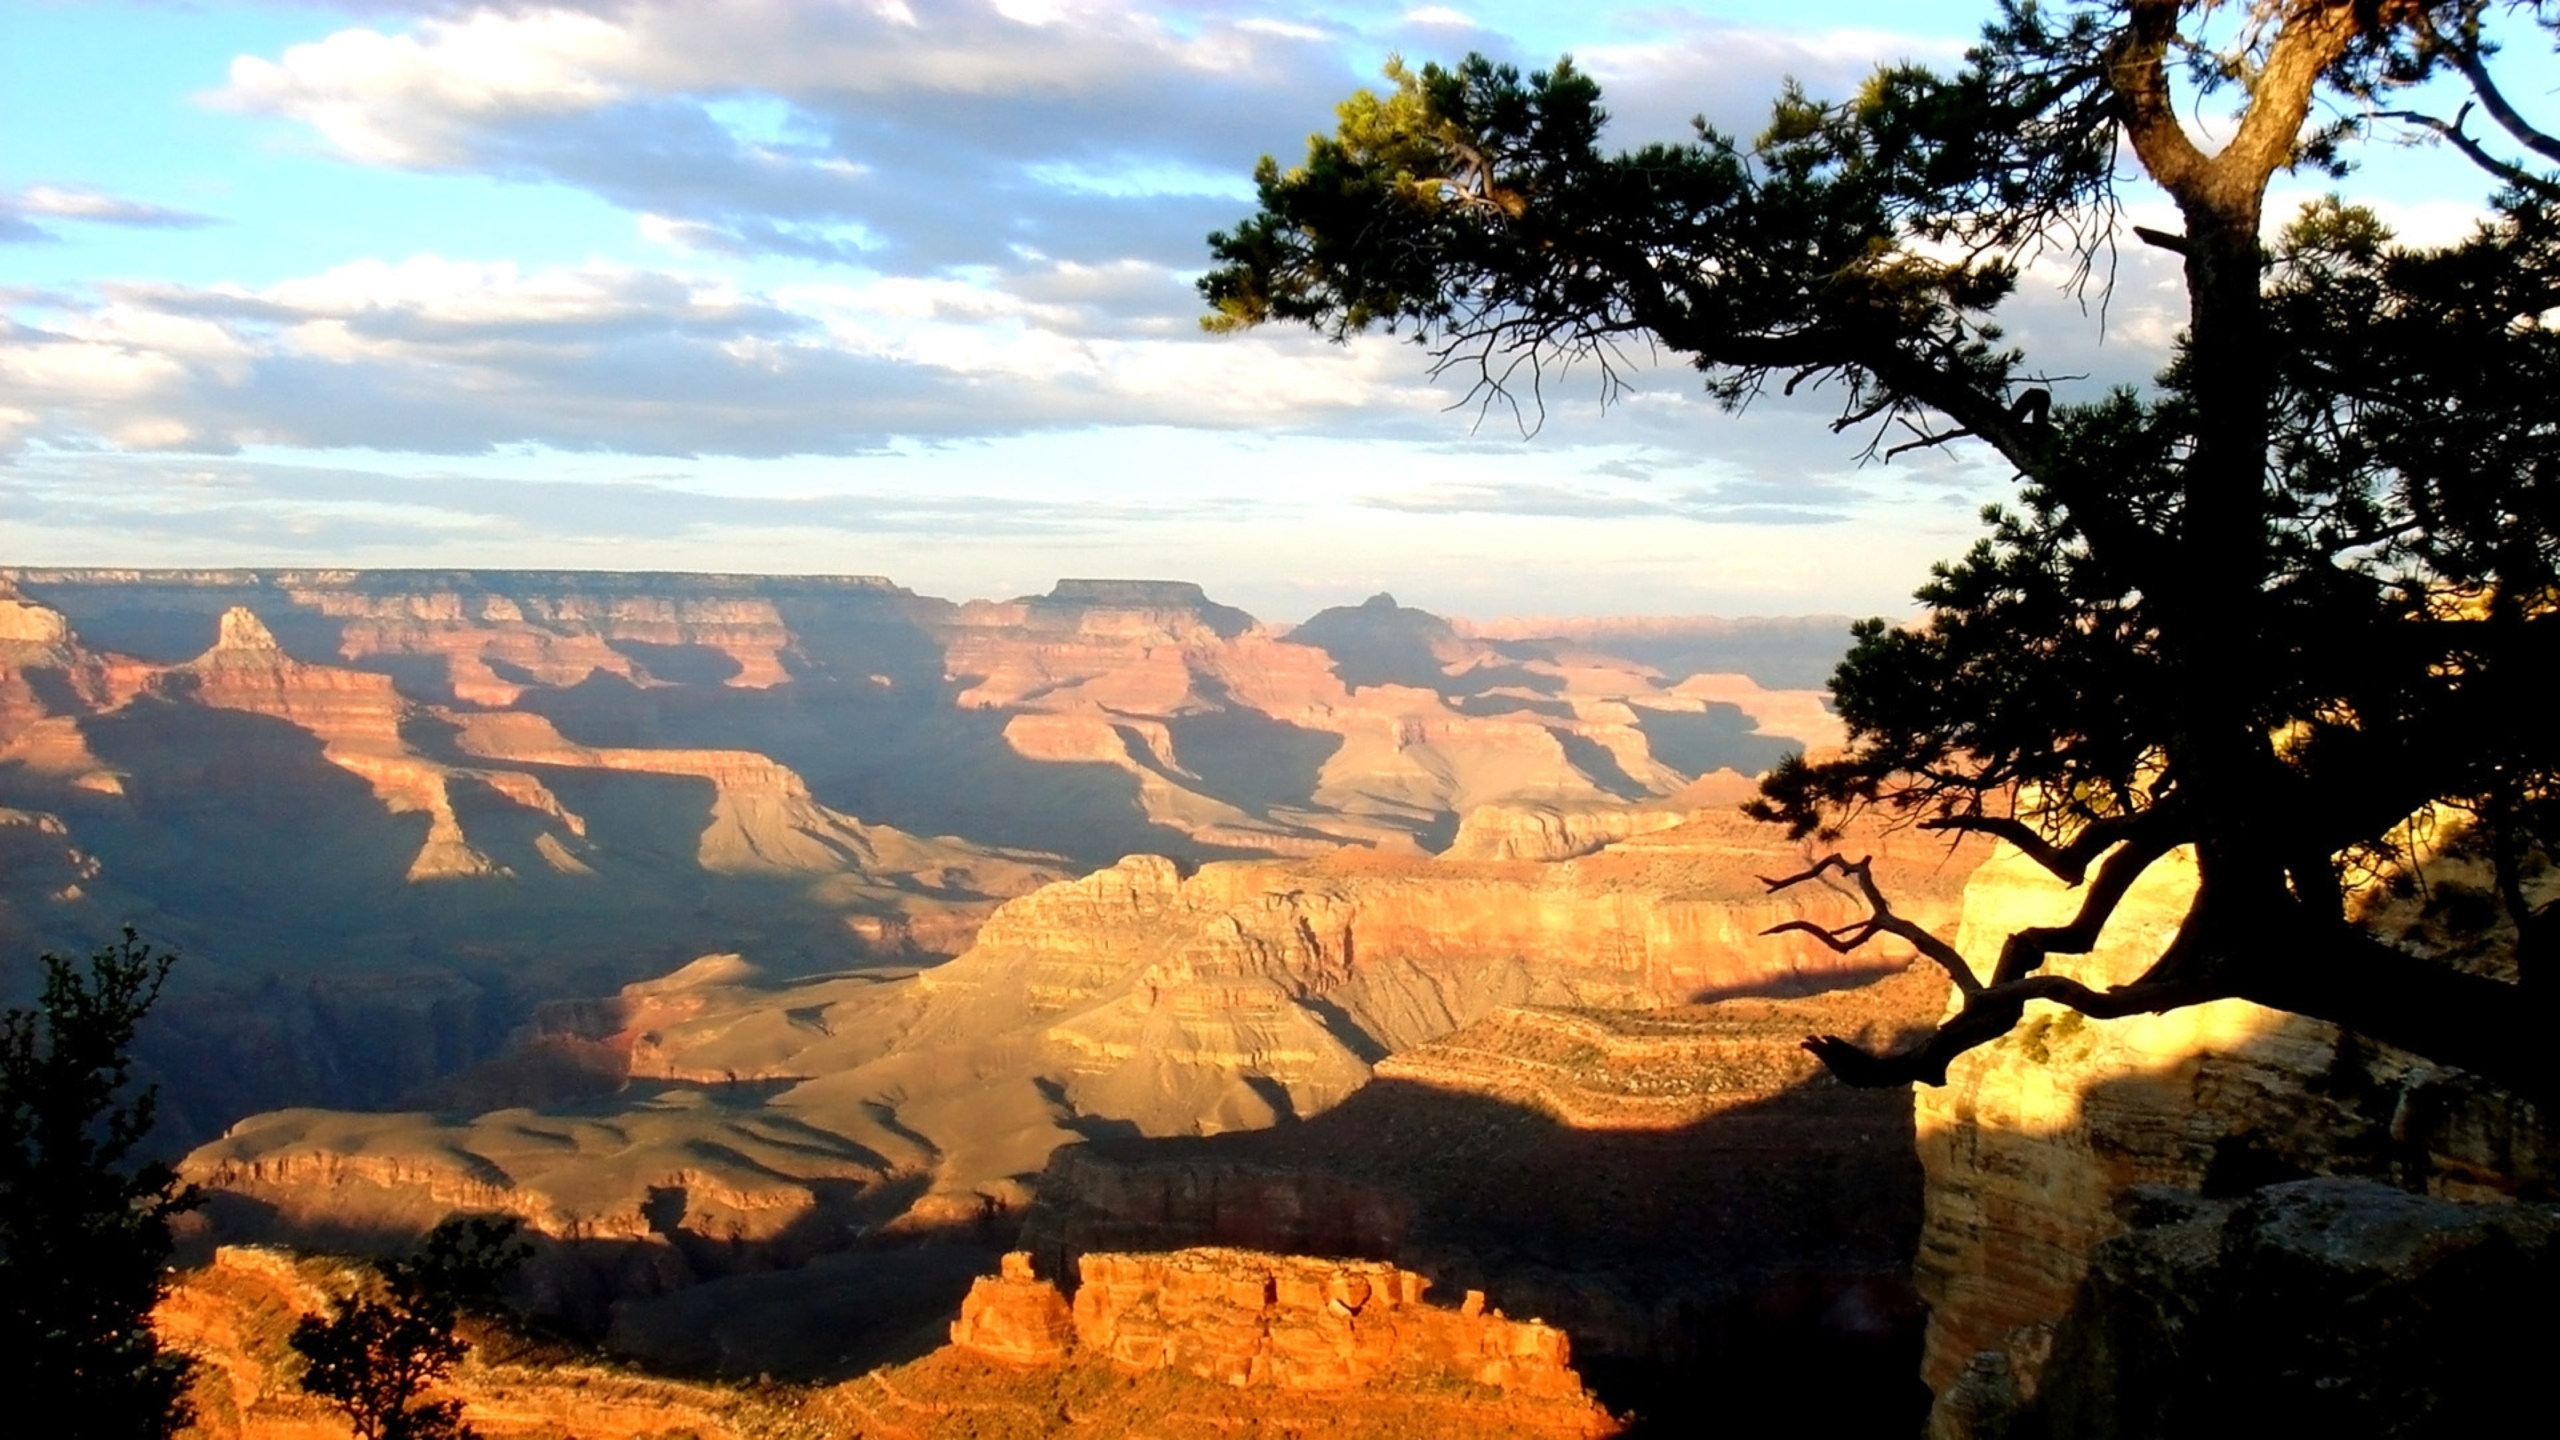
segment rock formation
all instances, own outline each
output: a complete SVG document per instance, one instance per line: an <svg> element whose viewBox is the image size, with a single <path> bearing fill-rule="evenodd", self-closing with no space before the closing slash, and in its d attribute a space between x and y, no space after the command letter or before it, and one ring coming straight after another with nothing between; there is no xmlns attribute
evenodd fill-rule
<svg viewBox="0 0 2560 1440"><path fill-rule="evenodd" d="M1872 979L1874 963L1760 931L1805 913L1841 919L1850 901L1812 886L1770 897L1747 873L1798 863L1774 832L1703 818L1629 846L1554 865L1412 860L1345 852L1316 860L1216 862L1189 873L1163 857L1135 857L1083 879L1053 884L996 909L965 956L908 978L881 971L791 983L733 957L706 959L600 1002L552 1008L512 1056L429 1094L543 1102L523 1086L538 1073L558 1076L564 1100L628 1085L632 1099L607 1127L520 1110L437 1117L278 1112L247 1120L189 1160L190 1173L293 1227L339 1228L376 1212L391 1229L464 1193L554 1236L644 1237L665 1231L758 1242L892 1219L872 1193L961 1218L1041 1169L1051 1148L1097 1124L1163 1135L1251 1129L1320 1113L1368 1081L1372 1064L1517 1004L1648 1009L1717 993L1794 993ZM1952 902L1955 887L1927 851L1898 863L1918 915ZM671 1227L643 1218L658 1192L688 1195ZM739 1085L765 1087L753 1111L715 1099ZM503 1177L504 1194L482 1190L473 1176Z"/></svg>
<svg viewBox="0 0 2560 1440"><path fill-rule="evenodd" d="M1626 1402L1667 1422L1776 1420L1817 1377L1844 1432L1916 1422L1914 1367L1922 1311L1907 1282L1921 1199L1906 1096L1847 1090L1832 1084L1797 1044L1808 1029L1860 1033L1885 1044L1936 1014L1945 985L1917 968L1817 995L1628 1011L1510 1007L1379 1062L1375 1079L1340 1106L1304 1123L1195 1139L1098 1138L1058 1152L1039 1181L1022 1242L1045 1271L1071 1274L1083 1254L1215 1245L1368 1257L1432 1275L1443 1286L1504 1294L1569 1331L1584 1361L1607 1366Z"/></svg>
<svg viewBox="0 0 2560 1440"><path fill-rule="evenodd" d="M977 1281L950 1332L955 1347L1020 1364L1062 1364L1080 1350L1132 1371L1177 1370L1232 1386L1344 1391L1432 1373L1513 1393L1574 1402L1584 1399L1565 1334L1538 1321L1515 1322L1486 1309L1480 1291L1454 1309L1423 1304L1428 1278L1387 1264L1209 1248L1150 1254L1082 1255L1072 1311L1054 1285L1036 1278L1028 1253L1007 1254L1000 1274Z"/></svg>
<svg viewBox="0 0 2560 1440"><path fill-rule="evenodd" d="M2549 1197L2560 1178L2560 1146L2533 1108L2464 1076L2341 1034L2336 1028L2233 1000L2102 1023L2038 1002L2012 1034L1959 1059L1945 1087L1915 1091L1920 1154L1929 1179L1916 1279L1932 1310L1921 1376L1939 1396L1935 1434L1975 1435L1978 1415L2033 1397L2053 1353L2055 1331L2097 1252L2128 1228L2136 1186L2227 1198L2273 1182L2318 1175L2366 1175L2415 1189L2466 1198ZM2047 968L2101 986L2130 980L2158 955L2186 908L2194 872L2175 855L2145 874L2089 955L2053 957ZM2080 897L2005 847L1974 873L1957 945L1982 968L2010 930L2068 918ZM2383 890L2368 898L2367 924L2420 925L2424 907ZM2439 893L2465 879L2447 869L2433 878Z"/></svg>
<svg viewBox="0 0 2560 1440"><path fill-rule="evenodd" d="M349 1433L343 1416L299 1387L301 1363L286 1341L302 1315L323 1312L355 1287L360 1277L344 1262L300 1258L286 1251L226 1246L204 1267L178 1275L153 1318L165 1346L199 1361L193 1379L194 1423L179 1434L201 1440L329 1440ZM478 1340L439 1397L461 1400L466 1423L493 1440L628 1440L684 1434L707 1440L763 1440L816 1433L808 1410L824 1399L804 1392L740 1389L647 1376L474 1328L465 1333Z"/></svg>
<svg viewBox="0 0 2560 1440"><path fill-rule="evenodd" d="M2051 1359L2023 1403L2009 1377L1989 1373L1962 1394L1975 1408L1969 1428L2029 1440L2158 1440L2197 1435L2294 1433L2358 1437L2490 1434L2513 1428L2548 1405L2547 1359L2560 1330L2543 1300L2560 1281L2560 1210L2537 1204L2463 1204L2368 1181L2329 1178L2274 1184L2237 1201L2210 1201L2180 1191L2133 1191L2128 1208L2135 1228L2093 1251L2088 1275L2056 1328Z"/></svg>
<svg viewBox="0 0 2560 1440"><path fill-rule="evenodd" d="M1797 1040L1809 1027L1891 1034L1939 1004L1929 971L1892 975L1758 935L1777 920L1848 903L1810 888L1772 897L1747 874L1800 863L1774 832L1699 819L1575 861L1481 863L1342 853L1314 860L1217 862L1194 870L1148 856L1004 904L962 958L906 977L877 971L801 981L766 975L737 956L711 957L602 1001L551 1006L514 1055L433 1090L448 1113L383 1116L288 1110L250 1118L188 1158L186 1172L214 1192L213 1224L223 1236L313 1240L411 1235L455 1205L509 1212L553 1244L536 1271L573 1310L637 1294L615 1325L651 1351L686 1351L674 1315L713 1314L677 1292L748 1284L770 1269L835 1254L846 1285L881 1243L943 1235L980 1245L1018 1225L1036 1187L1073 1215L1105 1207L1109 1184L1050 1156L1086 1136L1261 1133L1325 1143L1330 1108L1388 1112L1347 1126L1374 1138L1411 1133L1392 1098L1370 1102L1373 1068L1399 1093L1448 1093L1490 1108L1523 1146L1519 1188L1569 1212L1576 1126L1650 1132L1622 1162L1650 1170L1711 1128L1749 1153L1807 1156L1802 1183L1837 1198L1784 1205L1809 1221L1866 1207L1851 1225L1888 1255L1914 1195L1867 1203L1870 1189L1913 1188L1906 1118L1818 1088ZM1121 1231L1075 1221L1052 1248L1205 1242L1392 1256L1444 1190L1392 1181L1402 1160L1371 1156L1319 1174L1220 1173L1210 1190L1263 1228L1188 1236L1178 1218ZM1614 1354L1671 1355L1680 1345L1604 1277L1572 1314L1605 1316ZM1957 881L1937 851L1886 851L1918 914L1953 905ZM1658 1246L1683 1223L1676 1199L1660 1200L1629 1231ZM1897 1267L1858 1254L1832 1300ZM1735 1198L1657 1191L1731 1209ZM1691 1014L1682 1001L1743 996ZM1592 1234L1631 1227L1590 1213Z"/></svg>
<svg viewBox="0 0 2560 1440"><path fill-rule="evenodd" d="M494 1440L629 1440L687 1435L702 1440L1013 1440L1058 1434L1062 1425L1106 1435L1215 1436L1238 1432L1380 1440L1500 1433L1559 1440L1612 1435L1620 1428L1582 1392L1557 1331L1472 1309L1420 1305L1421 1278L1382 1267L1207 1251L1183 1256L1095 1257L1108 1277L1078 1292L1096 1341L1085 1342L1059 1291L1013 1264L972 1292L955 1342L919 1360L841 1380L699 1383L650 1376L478 1323L465 1326L470 1349L436 1397L461 1401L463 1422ZM360 1282L346 1263L233 1246L176 1279L154 1319L165 1345L196 1358L192 1436L204 1440L322 1440L347 1433L339 1415L300 1390L287 1337L299 1317L325 1310ZM1026 1349L1008 1326L1059 1341ZM1239 1387L1221 1367L1241 1361L1253 1383Z"/></svg>

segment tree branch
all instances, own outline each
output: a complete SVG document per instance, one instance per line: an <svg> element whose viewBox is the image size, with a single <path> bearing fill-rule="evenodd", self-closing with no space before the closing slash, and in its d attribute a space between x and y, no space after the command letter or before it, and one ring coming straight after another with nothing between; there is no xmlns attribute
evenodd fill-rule
<svg viewBox="0 0 2560 1440"><path fill-rule="evenodd" d="M1849 953L1881 933L1902 938L1945 970L1958 988L1970 994L1983 990L1982 982L1959 951L1923 927L1895 913L1871 875L1872 856L1851 863L1835 852L1801 873L1779 878L1759 877L1770 893L1777 893L1836 871L1856 882L1871 908L1868 919L1833 930L1803 919L1786 921L1760 932L1765 936L1796 932L1811 934L1837 953Z"/></svg>
<svg viewBox="0 0 2560 1440"><path fill-rule="evenodd" d="M2008 843L2074 889L2085 880L2087 866L2111 847L2146 828L2167 823L2158 808L2134 813L2102 817L2087 822L2070 841L2057 846L2026 821L2011 817L1966 814L1946 815L1919 822L1920 830L1983 834Z"/></svg>
<svg viewBox="0 0 2560 1440"><path fill-rule="evenodd" d="M2030 927L2012 933L2004 942L1993 974L1993 986L2019 981L2039 969L2050 954L2083 954L2095 946L2107 922L2137 879L2154 863L2176 846L2183 837L2166 826L2135 833L2104 860L2075 917L2065 925Z"/></svg>
<svg viewBox="0 0 2560 1440"><path fill-rule="evenodd" d="M2217 188L2259 196L2269 175L2293 161L2319 80L2344 54L2364 24L2368 0L2299 0L2285 7L2284 20L2252 86L2250 104L2232 141L2211 161Z"/></svg>
<svg viewBox="0 0 2560 1440"><path fill-rule="evenodd" d="M1960 1056L2014 1030L2029 1000L2052 1000L2093 1018L2110 1019L2141 1013L2158 1013L2217 997L2190 984L2145 981L2101 991L2062 976L2032 975L1971 994L1962 1008L1912 1049L1875 1056L1841 1035L1808 1036L1803 1044L1838 1080L1856 1088L1883 1088L1913 1083L1945 1085L1949 1065Z"/></svg>
<svg viewBox="0 0 2560 1440"><path fill-rule="evenodd" d="M2466 103L2451 122L2416 111L2381 111L2378 118L2395 120L2421 127L2438 135L2484 171L2511 184L2547 195L2560 194L2560 186L2492 153L2465 132L2461 124L2472 107Z"/></svg>
<svg viewBox="0 0 2560 1440"><path fill-rule="evenodd" d="M2327 1021L2363 1035L2475 1073L2546 1105L2560 1099L2560 1048L2551 1043L2555 1008L2535 989L2464 972L2442 962L2412 954L2342 924L2288 926L2290 932L2227 948L2214 968L2229 980L2228 993L2274 1008Z"/></svg>
<svg viewBox="0 0 2560 1440"><path fill-rule="evenodd" d="M2493 120L2517 141L2544 158L2560 164L2560 139L2541 131L2518 112L2493 80L2479 51L2476 36L2465 36L2461 43L2446 43L2422 8L2416 8L2418 28L2443 51L2468 82Z"/></svg>
<svg viewBox="0 0 2560 1440"><path fill-rule="evenodd" d="M2127 29L2107 49L2102 62L2108 88L2117 98L2125 131L2146 171L2171 194L2183 200L2205 175L2210 162L2177 121L2164 63L2183 7L2178 0L2134 0L2129 9Z"/></svg>

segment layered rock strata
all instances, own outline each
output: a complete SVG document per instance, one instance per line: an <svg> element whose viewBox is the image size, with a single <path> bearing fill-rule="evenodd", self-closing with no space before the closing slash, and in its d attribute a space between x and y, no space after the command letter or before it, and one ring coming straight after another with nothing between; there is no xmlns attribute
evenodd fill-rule
<svg viewBox="0 0 2560 1440"><path fill-rule="evenodd" d="M1456 1310L1423 1304L1428 1278L1389 1265L1219 1248L1152 1254L1083 1255L1072 1311L1054 1286L1035 1277L1028 1253L1008 1254L1000 1274L977 1282L952 1328L952 1344L979 1354L1025 1364L1059 1364L1081 1349L1131 1371L1175 1369L1231 1386L1340 1391L1433 1373L1520 1394L1574 1401L1584 1399L1564 1333L1537 1321L1511 1322L1472 1291Z"/></svg>
<svg viewBox="0 0 2560 1440"><path fill-rule="evenodd" d="M1442 1285L1501 1293L1573 1334L1577 1353L1612 1376L1616 1397L1668 1422L1777 1419L1797 1377L1821 1376L1833 1418L1848 1427L1914 1425L1926 1398L1911 1380L1922 1311L1907 1281L1921 1202L1907 1096L1837 1087L1798 1045L1808 1030L1854 1034L1888 1046L1938 1013L1945 983L1916 969L1818 995L1623 1012L1512 1006L1380 1062L1376 1079L1339 1107L1302 1124L1189 1140L1099 1139L1058 1152L1040 1181L1022 1242L1048 1273L1074 1274L1083 1254L1218 1245L1367 1257L1430 1275Z"/></svg>
<svg viewBox="0 0 2560 1440"><path fill-rule="evenodd" d="M971 1220L983 1204L1015 1205L1056 1144L1106 1127L1170 1135L1253 1129L1321 1113L1366 1083L1376 1062L1466 1027L1505 1005L1586 1006L1599 1027L1610 1010L1648 1011L1702 994L1786 993L1868 981L1876 973L1797 936L1767 941L1760 931L1805 915L1837 924L1853 902L1815 886L1773 896L1734 867L1777 869L1800 863L1774 836L1702 820L1629 849L1549 866L1398 860L1347 853L1309 862L1221 862L1192 871L1148 856L1004 904L965 957L911 976L887 971L795 982L769 977L739 956L713 956L602 1001L554 1007L511 1057L418 1092L454 1114L354 1115L296 1109L251 1118L189 1158L189 1175L254 1206L275 1235L411 1226L442 1204L503 1208L557 1238L684 1236L758 1244L885 1223L903 1206L923 1221ZM1904 868L1917 914L1953 886L1917 859ZM1702 1041L1663 1066L1740 1064ZM648 1220L653 1194L686 1197L662 1203L673 1223ZM509 1102L473 1116L464 1108L481 1098ZM585 1097L624 1093L605 1109Z"/></svg>
<svg viewBox="0 0 2560 1440"><path fill-rule="evenodd" d="M924 971L782 981L735 956L711 957L603 1001L554 1007L518 1054L424 1093L458 1113L379 1115L287 1110L251 1118L189 1157L184 1170L214 1193L214 1227L233 1238L397 1241L457 1206L512 1212L553 1243L539 1271L573 1309L745 1279L832 1253L856 1262L890 1239L950 1236L981 1245L1018 1224L1037 1186L1080 1215L1106 1196L1106 1182L1050 1164L1057 1147L1087 1137L1265 1132L1330 1145L1327 1111L1349 1101L1361 1136L1411 1135L1429 1175L1395 1155L1331 1166L1227 1167L1207 1184L1227 1230L1183 1238L1178 1223L1137 1222L1131 1244L1216 1243L1392 1255L1405 1237L1441 1235L1438 1205L1463 1198L1438 1160L1447 1107L1394 1097L1446 1095L1491 1117L1492 1154L1519 1168L1514 1199L1550 1202L1598 1238L1632 1227L1643 1239L1553 1312L1600 1318L1614 1354L1671 1354L1679 1326L1657 1324L1638 1254L1682 1225L1675 1197L1821 1228L1909 1170L1907 1121L1848 1092L1820 1090L1796 1041L1809 1027L1889 1036L1938 1005L1929 971L1878 976L1819 947L1769 943L1758 932L1797 915L1845 918L1850 901L1814 887L1772 896L1742 872L1802 864L1774 835L1702 822L1558 865L1405 860L1349 853L1307 862L1222 862L1193 871L1147 856L1006 904L964 958ZM1789 1156L1783 1204L1682 1168L1614 1219L1572 1197L1580 1166L1610 1163L1668 1176L1701 1133L1741 1157ZM1955 892L1933 853L1889 862L1920 909ZM1884 1252L1907 1204L1889 1194L1848 1227ZM1119 1250L1107 1225L1056 1243ZM675 1323L633 1319L630 1334L674 1335ZM1722 1007L1678 1008L1699 993L1738 996ZM1857 1259L1850 1288L1894 1265Z"/></svg>

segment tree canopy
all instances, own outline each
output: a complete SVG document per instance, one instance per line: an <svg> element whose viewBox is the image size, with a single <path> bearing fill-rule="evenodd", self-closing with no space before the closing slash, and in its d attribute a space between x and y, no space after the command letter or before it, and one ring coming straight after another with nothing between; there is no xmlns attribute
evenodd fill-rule
<svg viewBox="0 0 2560 1440"><path fill-rule="evenodd" d="M516 1238L520 1223L511 1217L453 1217L431 1229L413 1254L382 1263L372 1292L353 1296L329 1316L304 1315L288 1340L306 1364L301 1387L336 1404L361 1440L471 1440L480 1433L463 1421L460 1399L426 1400L421 1396L462 1361L469 1349L457 1330L463 1315L502 1313L502 1287L531 1250Z"/></svg>
<svg viewBox="0 0 2560 1440"><path fill-rule="evenodd" d="M138 1024L157 998L174 957L143 944L129 928L120 941L95 951L85 967L48 953L41 958L44 976L37 1005L0 1014L0 1372L16 1395L42 1398L64 1433L105 1438L169 1435L186 1420L189 1361L161 1350L150 1322L173 1248L170 1219L197 1203L197 1193L161 1161L134 1158L155 1122L156 1087L132 1088L131 1047Z"/></svg>
<svg viewBox="0 0 2560 1440"><path fill-rule="evenodd" d="M1297 167L1259 166L1259 213L1212 240L1209 329L1295 321L1337 338L1374 326L1408 330L1488 400L1533 404L1549 373L1581 364L1619 385L1628 346L1655 345L1690 360L1722 403L1829 385L1871 457L1946 445L1986 446L2017 478L1977 545L1932 571L1918 625L1863 624L1833 683L1849 746L1768 776L1755 813L1813 835L1863 806L2008 841L2083 894L2073 922L2009 935L1985 973L1906 919L1845 855L1777 884L1837 873L1865 885L1873 915L1825 937L1844 948L1896 934L1949 969L1966 1002L1925 1044L1882 1056L1829 1036L1808 1043L1851 1083L1941 1082L1953 1057L2010 1030L2033 998L2107 1018L2235 996L2330 1021L2547 1099L2560 1094L2560 1048L2548 1044L2560 982L2560 911L2539 898L2552 863L2559 742L2534 703L2560 652L2560 328L2560 149L2499 88L2502 46L2552 44L2560 5L2480 0L2118 0L2049 6L2005 0L1957 71L1888 66L1842 101L1784 90L1763 133L1605 151L1600 88L1568 61L1531 75L1485 59L1390 69L1391 90L1353 95ZM2006 339L1995 316L2038 257L2068 256L2083 282L2103 284L2123 242L2174 253L2189 307L2173 359L2150 387L2073 394ZM2481 173L2485 219L2458 244L2400 245L2370 210L2332 198L2269 230L2267 187L2287 172L2348 178L2363 147L2399 139L2441 144ZM2496 882L2468 923L2487 963L2455 964L2359 925L2358 885L2411 864L2414 820L2487 856ZM2103 991L2045 971L2048 956L2088 951L2136 878L2179 847L2194 847L2199 888L2175 938L2145 975ZM2173 232L2125 225L2128 169L2165 191L2183 223ZM2227 104L2218 147L2181 117Z"/></svg>

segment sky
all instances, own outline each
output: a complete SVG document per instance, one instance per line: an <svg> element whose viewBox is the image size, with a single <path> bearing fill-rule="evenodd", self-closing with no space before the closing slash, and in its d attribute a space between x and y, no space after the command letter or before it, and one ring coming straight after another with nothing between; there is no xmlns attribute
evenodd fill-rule
<svg viewBox="0 0 2560 1440"><path fill-rule="evenodd" d="M954 599L1042 592L1060 575L1181 578L1276 621L1390 589L1407 603L1461 615L1904 613L1931 560L1961 552L2007 481L1983 456L1955 450L1864 465L1816 396L1721 413L1678 364L1653 366L1606 408L1589 374L1563 377L1538 428L1470 410L1410 343L1378 335L1340 346L1278 328L1214 337L1197 328L1206 233L1248 215L1255 158L1288 159L1389 56L1453 59L1473 49L1537 66L1567 52L1602 82L1619 143L1681 137L1692 114L1748 134L1785 77L1839 95L1879 61L1953 62L1988 7L1954 2L1265 6L1245 0L702 0L543 4L0 3L0 565L498 567L872 573ZM2007 323L2070 395L2148 376L2174 333L2182 302L2163 256L2129 246L2103 308L2035 269ZM2459 233L2486 187L2442 151L2385 151L2350 187L2416 239Z"/></svg>

